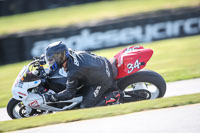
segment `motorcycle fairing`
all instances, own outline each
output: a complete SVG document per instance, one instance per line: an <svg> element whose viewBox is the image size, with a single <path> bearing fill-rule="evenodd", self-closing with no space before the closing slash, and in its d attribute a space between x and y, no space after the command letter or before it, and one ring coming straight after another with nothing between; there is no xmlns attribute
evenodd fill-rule
<svg viewBox="0 0 200 133"><path fill-rule="evenodd" d="M117 61L116 65L118 70L118 74L116 78L117 79L122 78L126 76L130 75L140 70L145 67L148 61L151 57L153 53L153 50L149 49L144 49L144 47L140 46L131 46L122 50L113 57L115 57Z"/></svg>
<svg viewBox="0 0 200 133"><path fill-rule="evenodd" d="M36 87L41 83L41 80L35 80L37 81L27 82L18 82L14 85L12 89L13 97L14 98L21 101L25 101L28 97L29 96L28 91L28 89Z"/></svg>

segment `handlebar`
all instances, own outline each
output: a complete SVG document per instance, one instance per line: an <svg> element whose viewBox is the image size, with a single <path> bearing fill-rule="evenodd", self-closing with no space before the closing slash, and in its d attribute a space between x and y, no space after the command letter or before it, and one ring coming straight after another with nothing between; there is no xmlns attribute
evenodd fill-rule
<svg viewBox="0 0 200 133"><path fill-rule="evenodd" d="M38 71L38 75L37 75L41 80L44 84L45 83L45 79L46 81L48 75L47 74L45 71L43 66L46 64L45 56L43 55L39 56L41 57L33 57L34 61L32 61L29 65L29 66L32 65L35 67L37 67L36 71L37 70Z"/></svg>

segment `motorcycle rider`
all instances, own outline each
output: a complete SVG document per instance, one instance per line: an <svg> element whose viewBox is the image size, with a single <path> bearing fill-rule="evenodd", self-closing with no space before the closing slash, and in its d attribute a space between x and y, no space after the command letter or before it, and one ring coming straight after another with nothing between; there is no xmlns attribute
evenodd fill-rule
<svg viewBox="0 0 200 133"><path fill-rule="evenodd" d="M94 106L100 106L110 104L114 104L119 103L120 95L120 91L114 91L106 95L105 92L111 89L117 89L114 80L111 63L105 58L85 51L75 51L66 47L67 46L60 41L47 45L45 56L46 56L46 60L49 66L53 71L57 69L62 68L66 71L67 75L66 89L65 90L55 94L45 95L46 102L56 102L62 100L68 100L73 98L81 85L85 85L80 89L83 89L83 100L80 106L82 108L86 108Z"/></svg>

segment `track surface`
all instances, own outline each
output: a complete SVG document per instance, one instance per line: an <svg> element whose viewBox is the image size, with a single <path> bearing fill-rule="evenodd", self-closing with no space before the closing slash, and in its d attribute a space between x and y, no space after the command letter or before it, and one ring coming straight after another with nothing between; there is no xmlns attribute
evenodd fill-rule
<svg viewBox="0 0 200 133"><path fill-rule="evenodd" d="M39 132L46 133L65 132L74 133L128 133L199 133L200 129L200 104L194 104L196 105L191 105L178 107L170 108L155 110L141 112L118 116L91 120L87 120L76 122L61 124L54 125L35 128L25 130L15 131L15 133L35 133Z"/></svg>
<svg viewBox="0 0 200 133"><path fill-rule="evenodd" d="M167 83L167 90L165 96L165 97L176 96L187 94L200 93L200 78L198 78L196 79L184 80L175 82ZM7 108L0 108L0 121L2 121L11 120L7 114L6 109Z"/></svg>

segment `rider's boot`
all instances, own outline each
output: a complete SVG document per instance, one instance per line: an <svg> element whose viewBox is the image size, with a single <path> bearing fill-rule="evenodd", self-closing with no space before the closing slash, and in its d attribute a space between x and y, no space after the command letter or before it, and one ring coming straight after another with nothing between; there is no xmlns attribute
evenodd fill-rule
<svg viewBox="0 0 200 133"><path fill-rule="evenodd" d="M109 105L120 104L120 97L122 97L123 93L119 91L115 91L113 92L112 92L105 96L105 101L106 105Z"/></svg>
<svg viewBox="0 0 200 133"><path fill-rule="evenodd" d="M95 106L102 106L109 105L120 104L120 102L123 98L122 97L124 96L124 92L120 91L113 91L115 92L111 92L104 97L103 96Z"/></svg>

